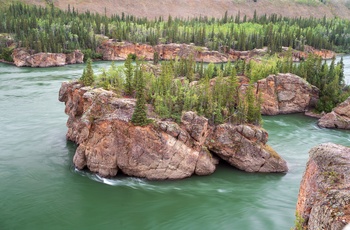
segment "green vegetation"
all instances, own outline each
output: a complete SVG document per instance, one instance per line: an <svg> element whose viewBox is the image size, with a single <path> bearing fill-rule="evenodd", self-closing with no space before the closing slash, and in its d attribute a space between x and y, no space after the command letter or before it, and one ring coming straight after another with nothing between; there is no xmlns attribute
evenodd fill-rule
<svg viewBox="0 0 350 230"><path fill-rule="evenodd" d="M94 73L92 67L92 60L88 58L86 68L84 70L82 75L80 79L79 79L81 83L85 86L91 86L94 82Z"/></svg>
<svg viewBox="0 0 350 230"><path fill-rule="evenodd" d="M124 64L125 70L124 68L125 80L125 93L128 95L132 95L134 88L132 83L133 83L134 76L133 69L134 69L132 63L132 55L129 54Z"/></svg>
<svg viewBox="0 0 350 230"><path fill-rule="evenodd" d="M136 105L131 121L134 125L143 126L149 124L151 120L147 118L146 106L145 93L145 84L143 75L143 71L141 70L140 65L138 65L135 71L135 76L136 94L136 98L137 100Z"/></svg>
<svg viewBox="0 0 350 230"><path fill-rule="evenodd" d="M179 58L169 61L164 61L157 65L145 64L136 60L136 67L132 64L130 55L123 66L117 69L113 63L108 71L104 69L93 84L109 90L113 90L120 96L134 97L136 91L138 102L135 124L141 125L149 123L144 116L145 103L153 104L154 112L162 119L172 119L179 122L183 111L194 111L208 118L210 123L218 124L227 122L235 124L249 123L257 125L261 124L261 96L255 92L254 83L270 74L285 73L293 73L300 76L320 89L320 100L316 107L317 112L328 112L339 103L350 96L350 92L344 84L343 67L342 59L337 65L334 60L329 64L317 56L310 55L309 58L298 63L293 63L291 50L281 59L277 54L270 56L263 57L259 60L253 59L249 62L239 61L234 64L230 63L215 65L211 63L206 66L202 63L196 63L192 56L187 59Z"/></svg>
<svg viewBox="0 0 350 230"><path fill-rule="evenodd" d="M350 96L350 92L348 88L344 83L344 76L343 69L344 67L342 59L336 65L334 58L330 64L329 64L318 56L310 54L306 60L303 60L299 63L293 63L291 51L287 54L284 58L281 58L276 55L266 57L259 60L253 60L248 63L245 68L245 74L249 77L251 81L255 82L260 79L267 77L269 74L286 73L293 73L303 78L311 84L317 87L320 91L320 99L315 108L317 112L329 112L336 106Z"/></svg>
<svg viewBox="0 0 350 230"><path fill-rule="evenodd" d="M221 52L227 52L231 49L240 50L250 50L267 46L272 53L280 51L281 46L302 50L306 44L320 49L325 48L349 53L350 45L350 21L337 18L330 19L300 18L291 19L275 15L264 15L260 16L254 15L253 19L241 18L239 14L231 16L226 13L222 18L199 17L191 19L183 19L168 17L167 21L161 17L151 20L144 18L138 18L125 14L108 17L88 12L80 14L75 9L70 7L65 11L59 10L51 4L47 7L30 6L19 3L14 3L6 7L0 9L0 33L8 33L13 34L17 42L20 42L20 46L40 52L68 52L75 49L81 49L85 54L86 58L101 58L100 54L96 53L96 49L106 37L121 41L126 41L138 43L147 43L153 45L164 43L193 43L197 46L205 46L212 50L217 50ZM0 48L5 46L1 43Z"/></svg>
<svg viewBox="0 0 350 230"><path fill-rule="evenodd" d="M114 64L107 70L102 70L102 73L98 76L93 84L115 92L120 96L132 96L136 93L137 103L132 121L135 125L147 125L149 121L146 116L146 103L153 105L154 111L160 118L167 119L171 119L179 122L183 111L195 111L200 115L207 117L210 123L218 124L228 122L236 124L249 123L258 125L261 123L260 102L259 95L256 95L253 89L253 82L242 91L236 73L236 66L229 62L224 65L215 65L211 63L205 68L202 63L195 63L193 59L180 59L178 58L170 61L162 62L155 66L137 61L135 66L126 65L116 68ZM132 69L133 80L131 81L131 86L134 90L132 94L129 93L127 87L127 75L129 69ZM152 71L148 71L150 67L159 69L156 76ZM191 74L183 70L185 69L190 70Z"/></svg>
<svg viewBox="0 0 350 230"><path fill-rule="evenodd" d="M295 227L290 230L294 230L292 229L296 230L303 230L305 229L304 226L305 221L304 218L303 218L297 213L295 214L296 218L295 223Z"/></svg>

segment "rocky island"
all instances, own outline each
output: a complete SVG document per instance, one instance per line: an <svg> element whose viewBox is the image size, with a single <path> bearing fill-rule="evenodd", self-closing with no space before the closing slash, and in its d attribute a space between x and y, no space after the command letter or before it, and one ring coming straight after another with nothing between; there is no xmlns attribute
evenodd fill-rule
<svg viewBox="0 0 350 230"><path fill-rule="evenodd" d="M97 88L84 87L78 82L62 83L59 95L59 100L65 103L65 112L69 116L67 124L68 128L67 139L77 143L78 147L73 160L76 167L82 169L86 167L90 170L104 177L114 176L120 171L127 175L152 179L178 179L188 177L194 174L201 175L207 175L213 173L220 158L228 162L236 168L249 172L284 172L288 170L286 162L270 147L266 144L268 137L267 131L251 125L236 125L224 124L216 126L209 125L207 119L189 111L183 114L180 124L170 121L154 119L152 124L144 127L134 126L130 121L135 105L135 99L119 98L112 92ZM149 118L152 114L149 110Z"/></svg>

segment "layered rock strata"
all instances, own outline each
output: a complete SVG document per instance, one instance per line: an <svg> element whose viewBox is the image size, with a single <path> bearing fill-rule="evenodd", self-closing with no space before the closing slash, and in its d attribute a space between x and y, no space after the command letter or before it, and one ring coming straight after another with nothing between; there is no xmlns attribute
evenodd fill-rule
<svg viewBox="0 0 350 230"><path fill-rule="evenodd" d="M80 51L76 50L71 53L66 54L62 53L32 53L29 51L24 49L18 48L13 51L12 55L14 62L14 64L18 67L28 66L29 67L42 67L63 66L69 64L83 63L84 54Z"/></svg>
<svg viewBox="0 0 350 230"><path fill-rule="evenodd" d="M350 129L350 97L336 107L329 113L326 114L319 119L318 124L320 126L326 128Z"/></svg>
<svg viewBox="0 0 350 230"><path fill-rule="evenodd" d="M307 110L315 106L318 100L319 96L318 97L319 91L317 87L313 86L303 79L296 75L288 73L282 74L281 73L276 75L270 75L266 78L258 81L256 85L256 95L261 94L262 100L261 113L265 115L271 115L284 114L305 112Z"/></svg>
<svg viewBox="0 0 350 230"><path fill-rule="evenodd" d="M304 227L303 229L314 230L322 229L333 230L342 230L346 224L350 223L350 148L331 143L325 143L311 149L309 153L309 159L307 163L306 169L301 182L297 205L297 214L301 223Z"/></svg>
<svg viewBox="0 0 350 230"><path fill-rule="evenodd" d="M78 82L62 83L59 95L59 100L65 103L65 112L69 117L67 123L67 139L79 144L73 159L75 166L79 169L87 168L91 171L105 177L115 176L119 170L128 175L153 179L178 179L188 177L194 174L201 175L208 175L215 171L218 161L215 154L239 169L250 172L284 172L288 170L286 162L266 144L268 135L266 131L258 127L247 125L234 126L229 124L224 124L216 127L209 125L208 120L191 111L183 114L180 124L170 121L163 121L149 115L154 122L146 127L134 126L130 121L135 105L135 99L119 98L112 92L101 89L92 89L88 87L83 87Z"/></svg>

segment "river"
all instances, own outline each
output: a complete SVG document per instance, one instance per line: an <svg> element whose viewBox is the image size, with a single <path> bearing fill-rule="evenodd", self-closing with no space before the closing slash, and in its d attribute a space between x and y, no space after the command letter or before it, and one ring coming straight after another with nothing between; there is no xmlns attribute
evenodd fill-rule
<svg viewBox="0 0 350 230"><path fill-rule="evenodd" d="M64 112L64 104L57 100L61 82L79 78L85 65L75 65L53 68L20 68L0 63L0 226L0 230L19 229L163 229L171 230L192 229L288 230L294 225L294 216L299 186L308 157L308 152L310 148L324 142L333 142L345 145L350 144L350 131L322 129L316 125L316 120L299 114L264 117L263 127L269 132L269 143L288 163L290 170L287 174L254 174L242 172L226 165L220 165L214 174L202 177L196 176L187 179L175 181L155 181L119 176L114 179L103 179L89 173L75 170L72 164L72 159L76 146L65 139L67 116ZM344 60L345 66L346 82L350 83L350 56L345 56ZM109 66L111 62L100 62L93 64L95 71L104 66Z"/></svg>

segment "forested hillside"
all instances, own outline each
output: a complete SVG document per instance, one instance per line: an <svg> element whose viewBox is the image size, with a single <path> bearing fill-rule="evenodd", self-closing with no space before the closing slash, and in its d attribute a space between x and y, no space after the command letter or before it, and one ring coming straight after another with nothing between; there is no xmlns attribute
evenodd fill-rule
<svg viewBox="0 0 350 230"><path fill-rule="evenodd" d="M350 0L218 0L214 1L210 0L193 0L189 1L181 0L156 0L148 1L142 0L138 1L120 0L102 0L96 1L78 0L21 0L20 2L39 5L43 6L48 3L52 3L61 9L67 9L68 4L82 12L87 11L110 15L123 13L134 15L138 17L147 17L150 19L161 16L166 17L170 15L183 18L204 16L213 17L221 17L227 10L228 14L236 14L240 11L241 16L247 15L248 18L252 18L256 9L258 15L269 14L275 14L290 17L311 17L322 18L323 16L332 17L336 16L342 18L350 19ZM15 0L0 0L0 7L9 4Z"/></svg>
<svg viewBox="0 0 350 230"><path fill-rule="evenodd" d="M350 21L337 18L328 19L302 18L291 19L273 14L268 16L264 15L260 16L256 14L250 19L239 14L230 16L227 12L219 18L210 18L206 16L187 19L174 18L170 16L166 18L159 17L153 20L122 14L109 17L103 15L91 13L79 13L76 9L69 7L64 11L57 8L52 5L45 7L32 6L16 3L0 10L0 33L8 35L1 38L11 37L20 46L39 52L68 52L74 49L80 49L84 51L87 57L94 57L96 48L103 39L111 38L121 42L126 41L138 43L147 43L151 45L170 43L193 43L198 46L204 46L224 53L231 49L238 50L250 50L256 48L268 47L271 53L280 51L282 46L303 50L305 45L310 45L316 48L332 49L338 52L348 52L350 41ZM0 42L0 51L5 59L9 48L7 42Z"/></svg>

